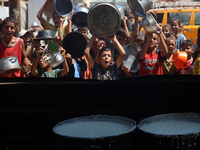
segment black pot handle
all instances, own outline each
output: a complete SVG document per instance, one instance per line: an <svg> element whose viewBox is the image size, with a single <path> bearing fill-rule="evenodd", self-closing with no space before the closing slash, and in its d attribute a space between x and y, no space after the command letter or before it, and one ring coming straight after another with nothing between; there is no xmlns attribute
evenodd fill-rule
<svg viewBox="0 0 200 150"><path fill-rule="evenodd" d="M17 60L17 58L13 58L9 59L11 63L15 63Z"/></svg>

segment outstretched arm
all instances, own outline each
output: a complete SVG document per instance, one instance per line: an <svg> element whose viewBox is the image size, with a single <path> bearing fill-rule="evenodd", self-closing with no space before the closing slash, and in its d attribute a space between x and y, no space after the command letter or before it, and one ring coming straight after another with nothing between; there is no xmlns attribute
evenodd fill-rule
<svg viewBox="0 0 200 150"><path fill-rule="evenodd" d="M118 50L119 54L119 55L116 61L117 68L119 68L122 63L123 59L125 55L125 52L122 46L119 42L116 37L116 35L114 35L113 39L112 39L114 47Z"/></svg>
<svg viewBox="0 0 200 150"><path fill-rule="evenodd" d="M94 37L96 36L92 36L89 42L86 47L85 51L85 55L88 61L91 68L95 67L94 66L94 60L92 56L90 55L90 51L93 43L96 38Z"/></svg>
<svg viewBox="0 0 200 150"><path fill-rule="evenodd" d="M45 8L47 4L52 3L54 2L51 0L46 0L46 1L43 6L42 6L37 14L37 17L43 26L44 27L46 20L42 17L43 11L44 13L44 8Z"/></svg>

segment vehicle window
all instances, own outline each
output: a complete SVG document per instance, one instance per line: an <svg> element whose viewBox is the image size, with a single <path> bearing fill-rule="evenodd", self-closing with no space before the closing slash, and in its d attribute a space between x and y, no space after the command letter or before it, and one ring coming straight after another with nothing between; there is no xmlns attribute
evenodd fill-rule
<svg viewBox="0 0 200 150"><path fill-rule="evenodd" d="M161 23L162 24L163 17L164 13L158 13L156 14L157 16L157 23Z"/></svg>
<svg viewBox="0 0 200 150"><path fill-rule="evenodd" d="M195 25L200 25L200 12L195 12Z"/></svg>
<svg viewBox="0 0 200 150"><path fill-rule="evenodd" d="M183 23L185 25L189 25L190 23L191 14L193 13L190 12L183 12L179 13L168 13L168 23L170 23L170 21L174 18L176 18L180 20L182 24Z"/></svg>

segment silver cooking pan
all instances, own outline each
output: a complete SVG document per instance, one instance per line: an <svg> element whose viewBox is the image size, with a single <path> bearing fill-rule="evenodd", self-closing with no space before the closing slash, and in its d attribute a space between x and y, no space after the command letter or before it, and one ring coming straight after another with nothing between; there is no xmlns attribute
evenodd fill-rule
<svg viewBox="0 0 200 150"><path fill-rule="evenodd" d="M20 70L21 68L19 65L18 58L14 56L9 56L11 57L7 57L0 59L0 75L2 76L15 73L16 72Z"/></svg>
<svg viewBox="0 0 200 150"><path fill-rule="evenodd" d="M147 11L151 9L153 2L150 0L127 0L127 2L130 8L135 11L135 15L136 14L140 17L144 16Z"/></svg>
<svg viewBox="0 0 200 150"><path fill-rule="evenodd" d="M128 44L125 48L124 46L124 51L125 49L126 54L123 60L124 65L129 68L131 73L136 73L138 70L139 72L140 66L138 59L138 54L140 50L141 52L141 49L139 45L135 43L130 43L132 44Z"/></svg>
<svg viewBox="0 0 200 150"><path fill-rule="evenodd" d="M118 8L117 8L111 4L107 3L97 3L97 4L91 7L88 13L87 23L90 30L90 31L96 35L100 36L105 37L111 36L116 33L121 24L121 16L119 11Z"/></svg>
<svg viewBox="0 0 200 150"><path fill-rule="evenodd" d="M155 19L151 13L147 12L146 14L142 19L141 24L143 27L146 33L153 33L154 32L159 33L161 32L156 30L156 29L158 25L157 21Z"/></svg>
<svg viewBox="0 0 200 150"><path fill-rule="evenodd" d="M87 8L83 7L79 7L75 9L73 15L72 16L72 20L73 24L77 26L78 27L86 27L87 25L87 18L88 12L89 10Z"/></svg>

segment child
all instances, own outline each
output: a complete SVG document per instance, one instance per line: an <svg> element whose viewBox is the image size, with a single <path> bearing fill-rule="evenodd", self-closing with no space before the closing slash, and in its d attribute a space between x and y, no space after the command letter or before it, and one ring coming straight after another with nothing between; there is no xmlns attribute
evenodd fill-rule
<svg viewBox="0 0 200 150"><path fill-rule="evenodd" d="M194 51L194 47L193 49L194 44L193 41L189 40L185 40L181 45L182 47L182 51L185 51L187 54L187 62L185 66L180 69L178 73L181 74L189 74L189 72L192 62L193 64L193 59L192 55Z"/></svg>
<svg viewBox="0 0 200 150"><path fill-rule="evenodd" d="M171 28L170 24L166 24L162 26L162 32L164 33L165 37L168 37L171 32Z"/></svg>
<svg viewBox="0 0 200 150"><path fill-rule="evenodd" d="M52 19L54 23L54 26L45 20L42 15L44 11L44 9L48 4L54 2L51 0L46 0L46 1L42 7L40 9L37 15L37 17L41 23L45 30L51 30L55 31L55 36L64 36L62 35L58 35L60 34L59 29L62 23L62 16L60 16L57 12L53 12L52 15ZM58 51L59 44L58 44L56 40L51 40L48 42L48 46L50 50L54 52L57 51Z"/></svg>
<svg viewBox="0 0 200 150"><path fill-rule="evenodd" d="M176 69L172 61L172 57L175 52L177 51L176 48L176 39L173 37L167 37L166 40L166 44L168 49L168 53L167 53L165 61L164 59L162 65L163 67L163 74L177 74Z"/></svg>
<svg viewBox="0 0 200 150"><path fill-rule="evenodd" d="M59 47L59 50L64 59L63 65L63 69L57 69L53 70L50 66L49 63L44 59L46 58L51 54L50 52L46 52L45 56L43 57L45 58L42 58L43 48L40 48L38 51L38 55L31 69L31 72L33 76L39 77L56 78L60 78L66 75L69 71L68 64L67 65L67 60L65 58L65 50L61 47ZM40 68L43 70L38 70L36 69L38 64L39 62Z"/></svg>
<svg viewBox="0 0 200 150"><path fill-rule="evenodd" d="M90 54L90 50L92 46L92 44L96 38L95 35L94 37L93 35L85 49L85 54L90 66L92 69L92 77L93 79L104 80L116 80L118 76L118 69L122 63L123 59L125 55L125 52L123 48L116 38L116 35L113 35L112 39L113 44L118 51L119 53L119 55L116 61L114 63L113 60L113 51L108 47L104 47L100 49L98 55L97 53L96 59L98 59L99 63L99 64L95 61L94 60Z"/></svg>
<svg viewBox="0 0 200 150"><path fill-rule="evenodd" d="M139 53L140 71L140 75L161 75L163 74L162 65L162 59L168 52L166 44L164 40L163 34L161 33L162 31L160 27L158 27L158 30L160 30L160 33L157 35L156 33L148 34L146 34L146 40L142 49L140 53ZM160 44L161 50L157 50L158 42L158 36L160 37Z"/></svg>
<svg viewBox="0 0 200 150"><path fill-rule="evenodd" d="M173 31L175 33L177 38L176 43L176 45L177 49L181 51L181 45L184 40L186 40L186 39L185 35L181 32L180 33L181 23L178 19L172 19L171 24L172 33Z"/></svg>
<svg viewBox="0 0 200 150"><path fill-rule="evenodd" d="M4 19L2 23L2 29L4 34L0 39L0 59L10 56L15 56L18 58L19 66L21 66L23 62L24 64L28 68L27 73L30 73L30 69L32 64L29 61L26 56L24 42L23 44L23 40L17 37L14 37L13 33L14 34L16 30L16 21L14 18L8 17ZM0 76L1 77L25 77L25 74L20 70L16 72L15 73L3 76Z"/></svg>
<svg viewBox="0 0 200 150"><path fill-rule="evenodd" d="M26 30L31 32L32 37L36 37L39 31L38 29L39 27L42 31L43 29L43 27L42 26L37 24L37 22L35 22L30 25L32 26L28 26L30 27ZM32 31L31 29L32 27Z"/></svg>

